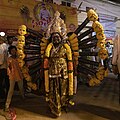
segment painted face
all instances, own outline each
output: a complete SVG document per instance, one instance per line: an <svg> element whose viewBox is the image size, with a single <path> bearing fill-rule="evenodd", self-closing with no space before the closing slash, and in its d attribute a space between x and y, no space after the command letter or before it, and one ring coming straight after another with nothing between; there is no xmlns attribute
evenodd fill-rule
<svg viewBox="0 0 120 120"><path fill-rule="evenodd" d="M34 83L32 86L33 91L34 90L37 90L37 85Z"/></svg>
<svg viewBox="0 0 120 120"><path fill-rule="evenodd" d="M52 40L53 44L59 44L61 42L61 38L59 34L57 33L56 33L52 35Z"/></svg>
<svg viewBox="0 0 120 120"><path fill-rule="evenodd" d="M90 79L89 84L90 86L94 86L100 84L100 81L95 77L94 77Z"/></svg>
<svg viewBox="0 0 120 120"><path fill-rule="evenodd" d="M98 16L96 12L92 9L90 9L87 13L88 18L90 21L94 21L98 20Z"/></svg>
<svg viewBox="0 0 120 120"><path fill-rule="evenodd" d="M27 84L31 89L32 87L32 82L27 82Z"/></svg>
<svg viewBox="0 0 120 120"><path fill-rule="evenodd" d="M23 60L19 59L18 58L18 62L21 69L24 65L25 63Z"/></svg>
<svg viewBox="0 0 120 120"><path fill-rule="evenodd" d="M89 85L92 86L96 85L95 84L93 79L92 77L89 81Z"/></svg>
<svg viewBox="0 0 120 120"><path fill-rule="evenodd" d="M104 33L105 32L98 32L96 35L96 36L98 40L105 39L106 39L106 37Z"/></svg>
<svg viewBox="0 0 120 120"><path fill-rule="evenodd" d="M29 74L23 74L25 79L28 81L31 81L31 76L30 78Z"/></svg>
<svg viewBox="0 0 120 120"><path fill-rule="evenodd" d="M22 44L18 44L17 47L19 50L23 50L24 49L24 45Z"/></svg>
<svg viewBox="0 0 120 120"><path fill-rule="evenodd" d="M18 40L25 40L25 36L17 36Z"/></svg>
<svg viewBox="0 0 120 120"><path fill-rule="evenodd" d="M18 50L18 52L17 53L19 58L23 60L25 57L25 55L23 51L22 50Z"/></svg>
<svg viewBox="0 0 120 120"><path fill-rule="evenodd" d="M103 80L104 76L104 72L106 71L103 70L101 70L97 72L96 75L99 80Z"/></svg>
<svg viewBox="0 0 120 120"><path fill-rule="evenodd" d="M19 35L23 35L23 36L27 33L26 30L26 26L25 25L21 25L18 30Z"/></svg>
<svg viewBox="0 0 120 120"><path fill-rule="evenodd" d="M18 39L18 44L26 45L25 44L25 40L20 39L19 41Z"/></svg>
<svg viewBox="0 0 120 120"><path fill-rule="evenodd" d="M108 58L108 53L107 49L103 48L105 49L100 49L98 53L98 55L101 59L106 60L104 59Z"/></svg>
<svg viewBox="0 0 120 120"><path fill-rule="evenodd" d="M106 47L105 46L105 40L98 40L97 45L97 47L102 48Z"/></svg>
<svg viewBox="0 0 120 120"><path fill-rule="evenodd" d="M100 22L96 21L94 22L93 22L92 26L95 32L102 32L104 30L102 24Z"/></svg>
<svg viewBox="0 0 120 120"><path fill-rule="evenodd" d="M25 65L22 69L23 74L27 74L28 73L28 69Z"/></svg>

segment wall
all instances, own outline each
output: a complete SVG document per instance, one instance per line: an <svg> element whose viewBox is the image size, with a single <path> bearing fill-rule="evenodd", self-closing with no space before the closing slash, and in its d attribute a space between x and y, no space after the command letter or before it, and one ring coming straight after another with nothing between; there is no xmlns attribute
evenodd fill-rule
<svg viewBox="0 0 120 120"><path fill-rule="evenodd" d="M35 30L40 31L42 26L41 23L42 25L41 19L38 18L38 15L41 9L42 3L38 1L34 0L13 0L9 2L7 1L9 0L0 0L0 31L7 31L8 34L12 33L15 34L17 29L19 25L24 24L28 27ZM75 27L74 29L78 26L77 17L77 12L76 8L72 8L59 5L55 4L48 4L46 3L45 5L50 12L52 18L54 13L57 10L64 13L66 17L66 22L65 20L68 30L68 32L71 31L71 26L74 25L73 27ZM48 20L47 23L48 25Z"/></svg>
<svg viewBox="0 0 120 120"><path fill-rule="evenodd" d="M120 34L120 19L116 21L116 28L117 26L116 34Z"/></svg>
<svg viewBox="0 0 120 120"><path fill-rule="evenodd" d="M103 14L105 18L107 18L111 16L111 18L116 18L112 21L116 24L116 29L113 24L113 29L111 25L111 29L109 24L109 27L107 24L107 19L106 21L106 25L104 20L104 23L102 23L103 25L104 26L109 29L115 31L113 30L118 31L120 31L120 22L118 21L116 21L116 19L120 19L120 4L113 4L106 2L108 1L104 2L103 0L99 1L101 0L76 0L76 6L78 9L79 4L82 2L81 7L80 5L78 16L78 20L79 26L86 17L85 12L82 11L86 11L86 7L91 7L95 9L96 9L96 11L98 14L103 16Z"/></svg>

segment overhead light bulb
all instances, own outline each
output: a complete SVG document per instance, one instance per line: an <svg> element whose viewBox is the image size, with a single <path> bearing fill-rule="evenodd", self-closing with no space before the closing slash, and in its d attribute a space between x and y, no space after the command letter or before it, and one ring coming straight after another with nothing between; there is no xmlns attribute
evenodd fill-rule
<svg viewBox="0 0 120 120"><path fill-rule="evenodd" d="M0 32L1 37L2 36L5 36L5 32Z"/></svg>

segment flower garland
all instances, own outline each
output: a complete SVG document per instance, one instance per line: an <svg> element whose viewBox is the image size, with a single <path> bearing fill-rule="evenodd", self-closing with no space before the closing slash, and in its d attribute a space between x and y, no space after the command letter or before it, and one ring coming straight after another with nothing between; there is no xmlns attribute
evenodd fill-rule
<svg viewBox="0 0 120 120"><path fill-rule="evenodd" d="M25 36L23 36L27 33L26 30L26 26L24 25L20 25L22 26L19 26L18 32L19 34L17 38L18 38L17 48L17 52L19 65L22 71L24 77L27 82L28 88L31 89L36 90L37 89L37 85L34 83L32 83L31 78L30 74L29 76L29 71L27 67L25 65L25 61L24 60L25 56L24 52L25 40Z"/></svg>
<svg viewBox="0 0 120 120"><path fill-rule="evenodd" d="M103 27L99 21L98 23L98 16L96 12L92 9L90 9L87 13L87 18L85 22L91 21L93 22L92 27L94 31L95 33L96 31L96 36L98 40L97 42L97 46L99 50L98 55L100 59L104 60L108 57L108 53L106 48L105 47L105 41L106 37L105 36ZM89 85L92 86L100 84L104 77L108 75L108 69L107 69L100 64L98 69L95 75L93 76L88 77L90 78L89 81ZM68 39L70 43L71 48L73 52L74 70L78 64L78 58L79 54L78 49L79 51L78 44L78 39L76 33L78 32L76 32L72 34Z"/></svg>
<svg viewBox="0 0 120 120"><path fill-rule="evenodd" d="M69 86L69 95L73 95L74 90L73 85L74 87L73 82L74 84L73 80L74 82L73 77L73 65L72 56L72 52L70 46L66 43L65 42L64 47L65 47L67 52L68 66L68 72Z"/></svg>
<svg viewBox="0 0 120 120"><path fill-rule="evenodd" d="M67 51L68 65L68 72L69 86L69 95L73 95L73 67L72 56L72 52L70 47L66 42L63 46L65 47ZM50 55L50 50L52 49L53 45L51 42L50 45L49 43L45 51L44 65L44 69L45 83L45 88L46 94L49 92L49 76L48 73L49 75L48 71L48 66L49 68L48 63L49 60L48 59ZM48 100L46 95L46 101Z"/></svg>
<svg viewBox="0 0 120 120"><path fill-rule="evenodd" d="M87 12L87 16L90 21L93 21L92 27L93 27L95 33L96 31L96 36L98 40L97 45L97 46L99 49L98 55L100 59L105 60L107 57L108 59L108 52L106 48L105 47L105 42L106 36L105 38L104 30L102 24L98 21L96 20L98 20L98 16L96 12L92 9L91 9ZM92 86L100 84L104 77L108 75L108 69L104 68L104 66L100 64L97 73L96 71L96 76L92 76L89 81L89 85Z"/></svg>

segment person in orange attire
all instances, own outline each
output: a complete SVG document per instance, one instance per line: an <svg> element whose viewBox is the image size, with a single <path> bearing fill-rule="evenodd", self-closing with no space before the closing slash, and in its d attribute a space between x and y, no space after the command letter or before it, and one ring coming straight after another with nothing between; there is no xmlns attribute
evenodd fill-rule
<svg viewBox="0 0 120 120"><path fill-rule="evenodd" d="M15 82L18 82L18 86L20 90L20 92L22 96L23 97L24 97L23 82L23 76L17 60L17 48L14 46L10 46L8 50L9 50L10 55L11 54L10 58L9 56L7 60L8 66L7 71L8 73L10 85L8 93L7 98L5 105L5 110L6 112L9 111L9 107L11 102L11 100L14 90Z"/></svg>

